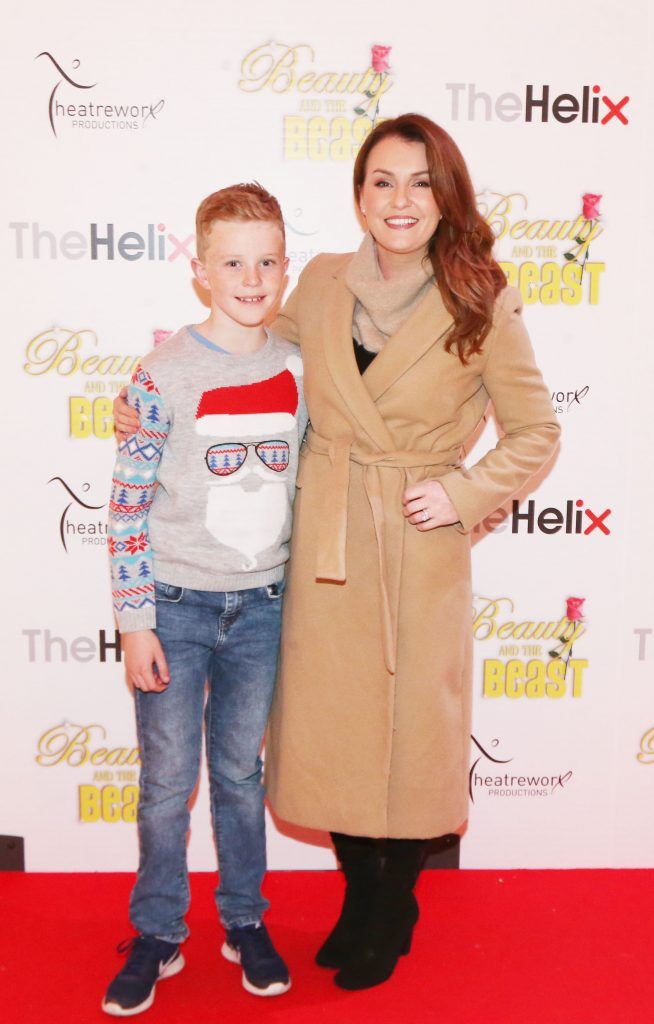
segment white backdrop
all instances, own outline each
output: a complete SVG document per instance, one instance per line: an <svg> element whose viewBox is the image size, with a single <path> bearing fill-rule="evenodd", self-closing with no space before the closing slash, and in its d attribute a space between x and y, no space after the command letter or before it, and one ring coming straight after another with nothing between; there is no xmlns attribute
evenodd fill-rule
<svg viewBox="0 0 654 1024"><path fill-rule="evenodd" d="M646 278L652 95L646 76L652 37L647 0L634 0L627 11L603 2L590 8L554 0L539 9L509 0L498 14L482 0L446 8L420 0L408 8L335 0L312 11L289 0L236 6L142 0L138 2L10 2L2 66L4 131L2 245L6 282L4 380L5 496L2 525L6 560L0 760L0 833L24 837L27 870L133 870L137 859L134 814L138 780L132 705L115 652L104 529L114 447L109 413L112 397L159 332L205 318L190 271L195 208L204 195L233 182L257 179L278 196L286 216L292 283L314 253L353 249L361 238L351 202L351 161L378 99L381 118L413 109L431 116L453 134L469 162L481 208L498 234L498 256L526 299L525 317L563 429L562 455L513 516L512 503L477 532L474 552L476 665L470 827L461 844L462 867L654 866L654 751L652 550L650 282ZM317 836L302 842L270 825L271 867L331 867L333 856ZM201 779L193 820L189 862L194 870L214 867L205 778ZM586 598L563 684L554 687L558 661L550 655L570 596ZM372 44L391 46L387 74L369 74ZM469 458L482 455L497 437L491 418ZM582 218L584 193L600 194L599 217Z"/></svg>

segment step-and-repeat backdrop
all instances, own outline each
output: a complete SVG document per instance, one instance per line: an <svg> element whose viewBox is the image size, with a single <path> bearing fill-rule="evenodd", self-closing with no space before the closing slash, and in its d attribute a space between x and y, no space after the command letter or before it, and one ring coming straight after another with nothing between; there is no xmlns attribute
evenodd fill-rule
<svg viewBox="0 0 654 1024"><path fill-rule="evenodd" d="M576 6L556 0L536 8L511 0L497 9L480 0L448 7L418 0L410 9L335 1L310 9L287 0L243 6L155 0L124 2L11 3L3 64L4 165L1 230L5 285L3 357L4 563L0 834L23 841L27 870L129 870L136 864L138 762L131 696L126 688L109 593L106 514L114 451L111 402L140 357L181 324L202 321L207 311L191 275L196 204L208 193L233 182L256 179L278 196L285 213L290 261L289 288L312 255L355 248L361 239L349 187L353 158L373 119L415 110L434 118L454 136L469 162L480 208L497 235L497 252L509 281L522 291L526 319L563 433L562 454L536 484L481 523L474 533L474 720L470 765L471 817L459 853L462 867L646 866L654 864L654 618L652 578L651 281L645 277L649 245L652 94L647 83L651 39L648 4ZM271 867L322 867L335 863L325 842L269 822ZM194 870L215 866L204 775L197 793L188 857ZM477 458L497 440L491 415L469 458Z"/></svg>

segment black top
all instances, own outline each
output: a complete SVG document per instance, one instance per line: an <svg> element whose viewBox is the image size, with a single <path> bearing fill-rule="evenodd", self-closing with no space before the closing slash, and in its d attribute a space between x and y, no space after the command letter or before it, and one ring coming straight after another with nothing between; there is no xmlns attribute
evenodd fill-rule
<svg viewBox="0 0 654 1024"><path fill-rule="evenodd" d="M373 361L377 354L366 349L353 337L354 350L356 361L361 375Z"/></svg>

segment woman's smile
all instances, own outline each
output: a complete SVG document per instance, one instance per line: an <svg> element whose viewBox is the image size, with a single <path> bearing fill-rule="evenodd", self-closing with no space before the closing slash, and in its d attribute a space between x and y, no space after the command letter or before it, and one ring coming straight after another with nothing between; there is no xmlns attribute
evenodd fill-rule
<svg viewBox="0 0 654 1024"><path fill-rule="evenodd" d="M418 219L414 217L390 217L385 219L386 224L393 229L398 230L403 230L414 227L418 223Z"/></svg>

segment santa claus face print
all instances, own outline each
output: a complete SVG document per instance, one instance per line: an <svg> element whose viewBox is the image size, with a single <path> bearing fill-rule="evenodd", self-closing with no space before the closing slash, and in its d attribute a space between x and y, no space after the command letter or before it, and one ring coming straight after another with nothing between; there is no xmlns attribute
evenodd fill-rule
<svg viewBox="0 0 654 1024"><path fill-rule="evenodd" d="M296 420L298 393L294 377L288 369L271 378L248 385L217 388L202 395L196 415L196 433L206 436L211 441L205 455L206 466L212 476L207 499L205 526L220 543L241 553L243 557L243 572L256 568L258 554L279 543L289 518L289 496L287 483L290 449L288 435L297 429Z"/></svg>
<svg viewBox="0 0 654 1024"><path fill-rule="evenodd" d="M217 221L213 224L203 259L193 259L193 270L200 284L211 291L213 326L227 328L236 324L250 328L260 326L280 295L288 263L285 257L284 239L279 225L272 221Z"/></svg>
<svg viewBox="0 0 654 1024"><path fill-rule="evenodd" d="M288 466L288 443L273 439L269 441L228 443L212 446L206 454L207 465L216 478L209 487L205 524L210 533L222 544L239 551L244 557L243 571L251 571L256 565L256 555L277 543L288 513L288 495L283 476ZM264 462L261 455L265 452L278 454L279 462L275 465Z"/></svg>

